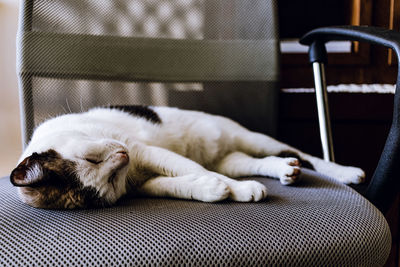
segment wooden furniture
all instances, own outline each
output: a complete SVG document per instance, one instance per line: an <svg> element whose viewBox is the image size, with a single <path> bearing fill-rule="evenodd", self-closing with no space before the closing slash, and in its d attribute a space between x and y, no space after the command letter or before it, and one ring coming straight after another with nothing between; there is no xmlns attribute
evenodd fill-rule
<svg viewBox="0 0 400 267"><path fill-rule="evenodd" d="M350 53L337 53L329 54L327 70L327 78L328 84L351 83L361 84L362 83L390 83L394 84L396 80L396 67L392 53L387 49L366 44L361 44L354 42ZM299 38L308 30L312 28L341 24L344 25L366 25L377 26L392 29L399 29L400 23L400 0L391 0L375 1L367 0L335 1L331 0L327 2L335 2L337 5L347 7L347 12L343 12L341 21L326 22L321 24L318 23L317 18L308 16L314 22L310 27L295 33L290 33L294 36L288 36L281 32L281 37L292 38ZM303 53L284 53L281 58L282 66L282 82L281 86L284 88L299 87L313 87L312 72L309 67L307 54ZM281 17L290 6L288 0L279 1L279 10ZM307 20L307 13L304 16L300 15L295 21L300 21ZM285 29L285 19L280 19L281 31ZM329 14L327 9L320 17ZM349 2L346 4L339 4L342 2ZM320 11L316 11L312 13L317 13ZM314 2L311 0L306 2Z"/></svg>

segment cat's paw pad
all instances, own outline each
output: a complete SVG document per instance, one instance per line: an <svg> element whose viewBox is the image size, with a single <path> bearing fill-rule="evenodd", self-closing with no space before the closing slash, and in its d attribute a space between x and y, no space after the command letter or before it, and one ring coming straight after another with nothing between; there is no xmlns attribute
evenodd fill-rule
<svg viewBox="0 0 400 267"><path fill-rule="evenodd" d="M300 179L299 178L299 177L301 173L300 168L300 163L298 159L294 158L283 158L281 162L279 163L281 164L280 168L279 177L281 184L286 185L292 184Z"/></svg>
<svg viewBox="0 0 400 267"><path fill-rule="evenodd" d="M194 184L192 194L192 198L200 201L207 202L215 202L227 199L230 193L230 189L227 184L222 181L216 177L207 175L205 175L198 178L193 182Z"/></svg>
<svg viewBox="0 0 400 267"><path fill-rule="evenodd" d="M230 185L231 192L230 197L232 200L240 202L256 202L261 200L267 197L267 188L262 184L256 181L236 181L236 183Z"/></svg>
<svg viewBox="0 0 400 267"><path fill-rule="evenodd" d="M342 167L334 174L334 178L339 181L346 184L357 184L361 183L365 181L365 173L362 169L355 167Z"/></svg>

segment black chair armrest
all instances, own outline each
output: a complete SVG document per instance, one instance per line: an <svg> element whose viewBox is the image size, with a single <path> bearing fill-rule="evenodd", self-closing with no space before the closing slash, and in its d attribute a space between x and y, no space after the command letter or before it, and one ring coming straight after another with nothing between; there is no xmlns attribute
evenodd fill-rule
<svg viewBox="0 0 400 267"><path fill-rule="evenodd" d="M400 96L400 71L397 78L396 89L394 100L394 108L392 124L380 159L365 195L378 209L384 213L389 209L396 195L399 191L400 185ZM398 62L400 62L400 33L394 31L376 27L358 26L337 26L333 27L328 27L320 28L310 31L301 38L300 43L306 45L310 45L310 61L324 62L326 60L324 43L333 40L341 40L362 41L387 47L393 49L397 56Z"/></svg>

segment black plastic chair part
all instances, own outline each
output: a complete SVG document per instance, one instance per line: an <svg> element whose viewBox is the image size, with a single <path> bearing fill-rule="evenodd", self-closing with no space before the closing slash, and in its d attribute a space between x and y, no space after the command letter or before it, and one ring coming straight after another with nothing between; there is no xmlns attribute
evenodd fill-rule
<svg viewBox="0 0 400 267"><path fill-rule="evenodd" d="M366 193L366 198L374 204L381 212L385 213L390 207L396 195L399 191L400 183L400 118L399 110L400 106L400 94L399 90L400 82L400 72L399 72L396 85L396 90L394 100L394 107L392 124L380 159ZM325 43L329 41L336 40L365 41L372 44L381 45L393 49L399 60L400 52L400 33L390 30L376 27L360 26L336 26L320 28L310 31L301 38L300 43L306 45L310 45L310 50L309 55L311 63L318 62L324 63L326 60Z"/></svg>

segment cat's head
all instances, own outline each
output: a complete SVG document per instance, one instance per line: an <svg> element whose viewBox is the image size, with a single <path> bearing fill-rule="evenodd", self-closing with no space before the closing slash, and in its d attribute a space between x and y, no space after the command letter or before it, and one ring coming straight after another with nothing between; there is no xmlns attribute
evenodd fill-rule
<svg viewBox="0 0 400 267"><path fill-rule="evenodd" d="M129 160L128 151L124 145L112 140L95 140L85 139L65 140L61 139L57 141L59 147L34 152L23 159L10 175L11 183L19 188L19 194L22 201L34 207L56 209L65 209L108 206L116 202L120 197L126 193L126 178L128 170Z"/></svg>

